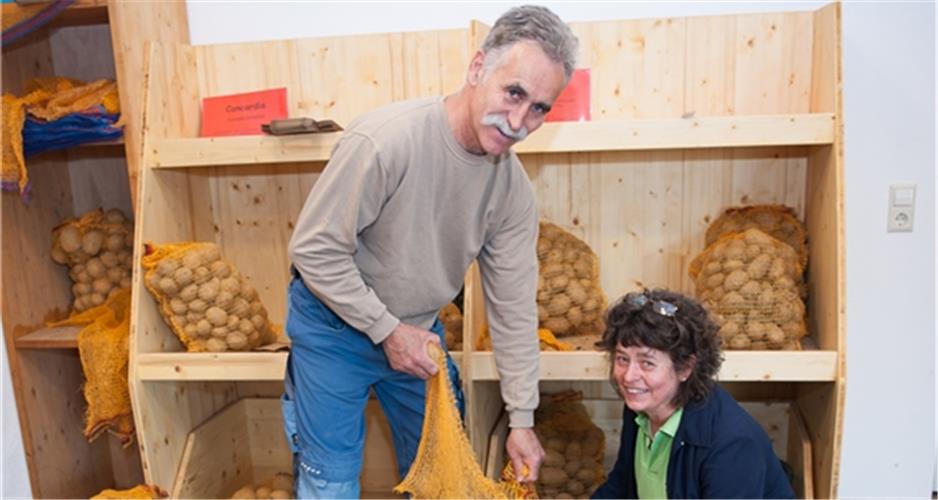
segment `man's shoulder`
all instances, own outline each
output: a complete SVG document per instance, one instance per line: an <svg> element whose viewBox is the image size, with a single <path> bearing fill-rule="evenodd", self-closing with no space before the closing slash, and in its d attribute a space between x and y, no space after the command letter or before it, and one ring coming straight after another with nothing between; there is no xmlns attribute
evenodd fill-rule
<svg viewBox="0 0 938 500"><path fill-rule="evenodd" d="M433 117L440 103L440 97L428 97L394 102L369 111L354 119L347 128L348 130L377 139L387 135L402 132L406 132L409 127Z"/></svg>

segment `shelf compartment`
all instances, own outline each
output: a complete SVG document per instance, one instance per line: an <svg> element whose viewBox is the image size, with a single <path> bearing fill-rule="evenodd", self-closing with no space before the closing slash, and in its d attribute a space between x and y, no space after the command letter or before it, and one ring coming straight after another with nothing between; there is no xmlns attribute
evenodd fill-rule
<svg viewBox="0 0 938 500"><path fill-rule="evenodd" d="M288 352L206 353L174 352L176 353L145 353L137 356L136 368L138 379L145 381L283 381ZM463 357L458 353L451 353L457 366Z"/></svg>
<svg viewBox="0 0 938 500"><path fill-rule="evenodd" d="M53 327L40 329L18 337L15 341L15 346L19 349L78 349L78 336L83 327L70 325L70 326Z"/></svg>
<svg viewBox="0 0 938 500"><path fill-rule="evenodd" d="M764 382L830 382L836 379L838 355L836 351L724 351L725 359L717 379L723 382L759 381ZM605 353L597 351L576 352L542 352L540 360L540 380L589 380L608 381L608 365ZM497 380L498 376L493 355L490 351L472 353L470 372L474 380Z"/></svg>
<svg viewBox="0 0 938 500"><path fill-rule="evenodd" d="M558 122L546 123L528 139L515 145L515 151L520 154L645 150L818 145L832 144L835 136L835 121L832 113L798 114L693 118L593 121L587 122ZM253 164L327 161L341 133L327 133L276 137L259 135L209 138L184 138L153 140L150 163L153 168L174 168Z"/></svg>

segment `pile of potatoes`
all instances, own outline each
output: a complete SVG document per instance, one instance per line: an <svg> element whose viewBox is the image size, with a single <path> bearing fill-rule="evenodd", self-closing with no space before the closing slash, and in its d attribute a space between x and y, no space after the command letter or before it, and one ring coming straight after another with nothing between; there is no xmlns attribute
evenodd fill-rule
<svg viewBox="0 0 938 500"><path fill-rule="evenodd" d="M154 262L144 257L146 287L159 300L161 313L189 351L244 351L273 342L276 338L268 319L268 313L262 304L254 287L229 263L221 258L218 247L211 242L176 245L181 248ZM159 245L150 245L148 251Z"/></svg>
<svg viewBox="0 0 938 500"><path fill-rule="evenodd" d="M593 335L604 331L602 315L606 304L606 299L600 285L598 257L586 243L554 224L541 221L537 250L539 265L539 276L537 296L539 323L541 328L548 329L557 337L576 335Z"/></svg>
<svg viewBox="0 0 938 500"><path fill-rule="evenodd" d="M53 230L51 256L54 261L69 267L69 275L73 282L72 291L74 296L73 307L74 311L81 311L103 304L114 292L131 286L131 274L133 258L133 225L119 209L102 210L98 209L75 219L68 219Z"/></svg>
<svg viewBox="0 0 938 500"><path fill-rule="evenodd" d="M790 246L757 229L750 229L740 233L728 233L709 246L691 263L690 274L695 283L697 296L710 311L714 319L721 327L720 333L726 347L739 350L754 349L800 349L800 339L806 335L804 304L800 292L804 288L802 267L798 255Z"/></svg>
<svg viewBox="0 0 938 500"><path fill-rule="evenodd" d="M448 349L452 351L462 349L463 333L463 316L456 304L450 303L440 309L439 319L444 328L445 340Z"/></svg>
<svg viewBox="0 0 938 500"><path fill-rule="evenodd" d="M758 229L776 239L788 244L797 254L802 267L806 266L808 258L805 227L797 218L793 209L783 205L756 205L743 207L732 207L728 209L709 226L705 237L707 246L714 243L723 235L734 232L742 232L748 229Z"/></svg>
<svg viewBox="0 0 938 500"><path fill-rule="evenodd" d="M583 394L572 392L545 397L541 408L537 411L535 431L545 450L545 459L539 473L537 484L538 495L542 498L589 498L592 493L605 479L603 467L603 459L605 451L605 437L603 431L593 424L581 400Z"/></svg>
<svg viewBox="0 0 938 500"><path fill-rule="evenodd" d="M272 479L258 485L246 485L236 491L231 497L233 499L289 499L293 498L294 484L294 480L291 474L281 472L276 474Z"/></svg>

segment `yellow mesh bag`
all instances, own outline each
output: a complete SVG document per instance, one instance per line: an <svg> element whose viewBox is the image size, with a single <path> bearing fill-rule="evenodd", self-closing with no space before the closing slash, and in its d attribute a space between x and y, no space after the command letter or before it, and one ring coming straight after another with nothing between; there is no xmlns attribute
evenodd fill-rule
<svg viewBox="0 0 938 500"><path fill-rule="evenodd" d="M110 489L105 489L96 495L91 497L92 500L99 499L157 499L166 497L167 493L159 488L159 486L142 484L129 489L120 490Z"/></svg>
<svg viewBox="0 0 938 500"><path fill-rule="evenodd" d="M133 441L134 429L127 377L130 304L131 295L129 289L122 289L112 295L104 304L73 315L65 320L50 324L50 326L87 325L79 332L78 341L80 358L85 381L83 392L88 405L84 435L90 442L106 430L118 437L126 447Z"/></svg>
<svg viewBox="0 0 938 500"><path fill-rule="evenodd" d="M54 261L69 267L69 275L73 282L72 290L74 298L72 306L75 311L83 311L102 304L115 292L130 287L133 257L133 222L128 220L119 209L104 211L99 209L87 213L78 218L67 219L53 230L51 256Z"/></svg>
<svg viewBox="0 0 938 500"><path fill-rule="evenodd" d="M23 151L22 131L27 112L31 115L49 120L54 120L69 114L82 111L99 104L103 106L108 113L118 113L120 109L117 87L115 81L101 80L85 84L77 80L60 77L47 77L34 79L26 84L26 96L18 97L11 94L4 94L2 106L3 116L2 139L2 180L4 184L17 184L22 193L29 181Z"/></svg>
<svg viewBox="0 0 938 500"><path fill-rule="evenodd" d="M539 265L539 277L537 299L540 327L549 330L557 337L576 335L592 335L600 333L604 330L602 314L606 306L606 298L600 283L598 257L586 243L554 224L541 221L537 250Z"/></svg>
<svg viewBox="0 0 938 500"><path fill-rule="evenodd" d="M277 336L268 319L268 314L251 283L222 257L215 243L201 242L186 242L167 244L147 244L142 261L145 286L158 301L161 315L189 351L244 351L274 342Z"/></svg>
<svg viewBox="0 0 938 500"><path fill-rule="evenodd" d="M712 244L722 235L733 232L742 232L748 229L755 228L787 244L793 248L799 257L802 267L807 266L808 256L805 227L797 218L793 209L783 205L757 205L744 207L733 207L728 209L710 225L706 233L706 245Z"/></svg>
<svg viewBox="0 0 938 500"><path fill-rule="evenodd" d="M605 479L603 464L605 449L605 436L601 429L594 424L582 402L582 393L578 391L567 391L545 397L536 413L535 431L544 447L546 455L537 483L537 494L543 498L588 498L592 493Z"/></svg>
<svg viewBox="0 0 938 500"><path fill-rule="evenodd" d="M529 491L511 478L513 471L506 472L510 480L497 483L485 477L476 459L462 425L452 390L444 355L440 349L431 344L429 355L437 362L438 373L427 381L425 415L417 455L406 477L394 488L395 493L408 494L413 498L530 498Z"/></svg>
<svg viewBox="0 0 938 500"><path fill-rule="evenodd" d="M538 334L540 350L545 351L570 351L577 350L575 346L569 343L560 340L548 329L538 329ZM487 325L484 325L481 333L475 344L475 350L480 351L492 351L491 339Z"/></svg>
<svg viewBox="0 0 938 500"><path fill-rule="evenodd" d="M691 262L689 274L695 283L696 295L712 314L713 318L721 327L720 333L725 345L731 349L778 349L797 350L801 348L800 339L806 335L805 308L799 292L803 289L802 270L798 256L790 246L757 229L750 229L740 233L728 233L709 246Z"/></svg>
<svg viewBox="0 0 938 500"><path fill-rule="evenodd" d="M444 328L445 339L448 350L462 350L463 332L463 316L458 307L454 303L450 303L440 309L439 318Z"/></svg>

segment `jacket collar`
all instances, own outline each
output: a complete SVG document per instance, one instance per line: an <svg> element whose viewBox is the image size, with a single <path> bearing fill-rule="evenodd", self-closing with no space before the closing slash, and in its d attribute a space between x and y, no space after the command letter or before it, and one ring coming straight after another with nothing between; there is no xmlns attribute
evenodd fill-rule
<svg viewBox="0 0 938 500"><path fill-rule="evenodd" d="M705 447L709 447L712 442L713 427L712 422L715 416L717 407L717 400L724 390L719 385L715 385L713 389L703 400L687 404L684 408L684 413L680 427L673 441L682 445L691 445Z"/></svg>

